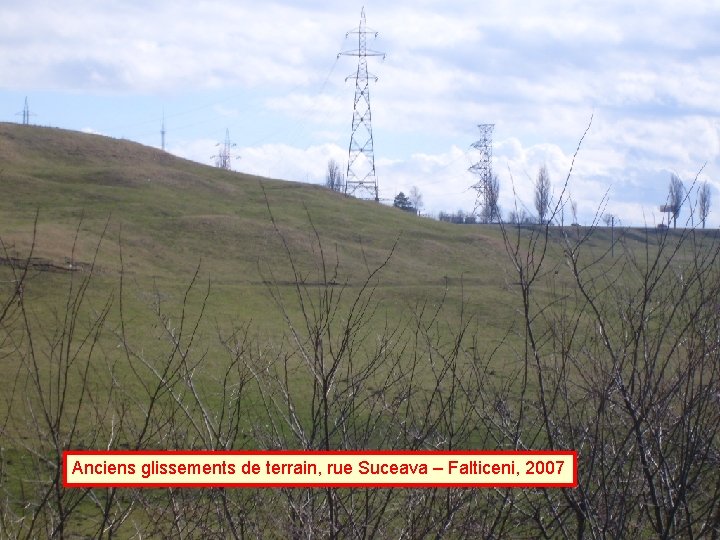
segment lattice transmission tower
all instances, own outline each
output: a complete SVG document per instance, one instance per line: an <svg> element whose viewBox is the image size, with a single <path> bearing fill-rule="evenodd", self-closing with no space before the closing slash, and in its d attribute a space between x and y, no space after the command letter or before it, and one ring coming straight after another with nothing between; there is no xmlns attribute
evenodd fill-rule
<svg viewBox="0 0 720 540"><path fill-rule="evenodd" d="M228 170L232 170L232 161L233 157L239 160L239 156L232 156L232 149L236 147L236 144L231 142L229 133L229 129L226 129L226 133L225 142L216 144L220 149L218 154L212 157L215 161L216 167Z"/></svg>
<svg viewBox="0 0 720 540"><path fill-rule="evenodd" d="M22 124L25 125L29 125L30 123L30 116L35 116L35 115L31 113L29 108L28 99L29 98L25 97L24 107L22 113L17 113L17 115L22 115Z"/></svg>
<svg viewBox="0 0 720 540"><path fill-rule="evenodd" d="M349 76L344 80L354 79L356 83L351 136L349 145L345 187L345 193L363 198L379 201L379 191L374 159L374 145L371 121L370 94L370 80L378 81L377 77L368 73L367 62L367 56L381 56L384 60L385 54L377 51L367 49L367 35L371 34L377 38L378 32L366 28L366 18L363 6L358 28L350 31L346 35L346 40L351 34L357 35L358 41L357 49L339 53L338 56L358 56L358 64L356 73Z"/></svg>
<svg viewBox="0 0 720 540"><path fill-rule="evenodd" d="M471 187L477 191L475 210L482 204L483 211L487 211L490 205L493 204L492 197L492 182L493 178L492 167L492 140L494 124L480 124L478 127L480 131L480 137L476 142L472 144L472 148L479 152L479 156L477 162L472 165L468 170L478 177L478 182Z"/></svg>

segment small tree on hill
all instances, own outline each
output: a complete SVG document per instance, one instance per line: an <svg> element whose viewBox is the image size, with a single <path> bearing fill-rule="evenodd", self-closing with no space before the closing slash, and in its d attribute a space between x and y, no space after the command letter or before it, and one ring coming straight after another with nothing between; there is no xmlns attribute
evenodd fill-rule
<svg viewBox="0 0 720 540"><path fill-rule="evenodd" d="M676 224L683 202L685 191L683 183L677 175L673 173L670 181L668 197L668 205L673 221L673 228L676 228Z"/></svg>
<svg viewBox="0 0 720 540"><path fill-rule="evenodd" d="M571 200L571 210L573 218L573 222L572 225L576 225L579 223L578 220L578 208L577 201L573 200Z"/></svg>
<svg viewBox="0 0 720 540"><path fill-rule="evenodd" d="M541 225L545 223L550 207L550 189L551 191L550 181L546 166L543 165L539 170L537 179L535 185L535 206L538 216L538 221Z"/></svg>
<svg viewBox="0 0 720 540"><path fill-rule="evenodd" d="M423 197L420 191L417 186L413 186L410 190L408 197L415 211L419 213L419 212L423 205Z"/></svg>
<svg viewBox="0 0 720 540"><path fill-rule="evenodd" d="M707 182L704 182L700 187L699 191L698 200L699 211L703 229L705 228L707 216L709 215L710 209L711 199L711 195L710 188Z"/></svg>
<svg viewBox="0 0 720 540"><path fill-rule="evenodd" d="M334 191L341 192L344 190L344 176L339 165L335 160L331 159L328 162L326 177L326 187Z"/></svg>
<svg viewBox="0 0 720 540"><path fill-rule="evenodd" d="M507 221L514 225L529 225L533 223L533 220L524 209L516 208L515 210L511 210L508 214Z"/></svg>
<svg viewBox="0 0 720 540"><path fill-rule="evenodd" d="M410 200L403 192L399 192L394 199L393 206L400 209L404 211L416 213L416 209Z"/></svg>

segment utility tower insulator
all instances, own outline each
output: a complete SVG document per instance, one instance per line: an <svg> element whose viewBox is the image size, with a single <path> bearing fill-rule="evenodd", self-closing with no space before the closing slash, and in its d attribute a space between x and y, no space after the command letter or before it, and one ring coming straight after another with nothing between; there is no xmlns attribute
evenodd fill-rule
<svg viewBox="0 0 720 540"><path fill-rule="evenodd" d="M228 170L232 170L231 161L233 159L232 152L232 148L236 148L236 144L231 142L229 133L229 129L226 129L226 137L224 143L218 143L217 145L220 149L219 153L211 158L215 160L216 167ZM234 158L239 159L239 155Z"/></svg>
<svg viewBox="0 0 720 540"><path fill-rule="evenodd" d="M476 211L482 200L483 209L488 208L490 194L490 186L492 179L492 139L494 124L480 124L478 127L480 131L480 137L476 142L472 144L472 148L479 152L479 156L477 162L472 165L468 170L478 177L478 182L471 187L477 191L476 203L475 207Z"/></svg>
<svg viewBox="0 0 720 540"><path fill-rule="evenodd" d="M379 201L379 191L374 159L374 145L371 122L371 115L369 85L371 79L377 81L377 77L368 73L367 64L367 56L381 56L384 60L385 54L377 51L367 49L367 35L371 34L377 38L378 32L366 28L364 6L361 11L360 23L357 29L352 30L346 34L346 40L351 34L357 35L358 41L357 49L338 53L338 59L341 55L358 57L358 64L356 73L350 75L344 80L354 79L356 84L352 125L352 130L348 152L348 160L345 185L345 193L361 198Z"/></svg>

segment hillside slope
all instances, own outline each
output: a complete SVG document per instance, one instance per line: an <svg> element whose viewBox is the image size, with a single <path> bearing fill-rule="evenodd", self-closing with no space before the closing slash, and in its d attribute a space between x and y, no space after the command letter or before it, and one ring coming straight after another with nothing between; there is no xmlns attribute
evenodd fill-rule
<svg viewBox="0 0 720 540"><path fill-rule="evenodd" d="M0 374L0 528L7 537L212 537L277 535L414 537L426 535L523 537L610 534L616 537L703 537L719 522L720 354L720 235L718 231L634 229L619 231L574 227L508 227L506 240L497 226L463 227L416 218L398 210L345 197L316 186L270 180L198 165L137 144L53 129L0 124ZM191 489L65 489L63 451L70 449L288 450L488 450L521 448L540 452L514 457L535 483L530 490L444 489L445 484L417 489ZM563 462L547 456L546 449L576 450L578 490L536 489L557 482ZM449 464L447 474L414 478L419 481L496 482L507 475L453 473ZM143 473L141 477L164 483L183 481L183 476Z"/></svg>
<svg viewBox="0 0 720 540"><path fill-rule="evenodd" d="M32 242L33 219L38 212L35 256L62 267L70 259L88 264L104 230L104 240L98 255L99 272L109 280L120 271L120 245L123 253L123 270L144 288L186 285L198 265L217 290L238 288L247 309L239 309L247 317L266 303L266 282L294 283L283 239L307 282L318 281L322 246L329 270L338 265L335 282L361 284L371 270L381 264L396 245L390 264L384 269L381 282L391 296L408 304L445 296L448 283L457 290L449 296L459 299L460 289L453 286L464 280L466 300L476 303L483 297L488 321L497 318L492 309L500 292L508 286L505 270L506 256L499 231L489 228L455 226L412 216L393 208L349 198L319 186L266 179L197 164L133 142L51 128L0 123L0 235L11 256L25 257Z"/></svg>

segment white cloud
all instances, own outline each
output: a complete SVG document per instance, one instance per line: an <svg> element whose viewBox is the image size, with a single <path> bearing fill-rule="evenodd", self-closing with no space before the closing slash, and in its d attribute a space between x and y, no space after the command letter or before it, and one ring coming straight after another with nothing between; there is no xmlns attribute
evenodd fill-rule
<svg viewBox="0 0 720 540"><path fill-rule="evenodd" d="M495 167L504 186L500 204L510 206L510 174L521 197L531 206L532 179L544 163L558 183L567 175L572 156L592 113L595 119L575 162L571 190L586 218L610 188L608 207L626 220L640 220L641 208L653 209L663 196L670 170L690 179L706 161L702 177L720 185L720 140L718 133L720 74L720 6L712 1L602 2L497 2L480 6L471 0L368 2L366 6L368 25L381 33L367 45L387 53L387 60L370 59L369 67L381 80L371 86L376 162L383 198L416 185L424 192L426 208L437 210L471 209L474 203L469 149L477 123L495 122ZM5 74L0 91L71 91L87 95L88 118L78 118L79 125L94 125L91 96L112 94L139 100L191 95L211 105L218 94L241 93L263 113L226 100L188 117L174 152L208 164L218 141L191 127L210 123L200 116L211 110L220 135L232 119L234 137L243 129L240 170L287 179L321 181L330 156L344 163L352 113L353 81L343 82L356 68L356 58L335 56L357 45L344 34L358 23L359 7L314 1L257 3L216 0L62 2L5 0L0 8L0 72Z"/></svg>
<svg viewBox="0 0 720 540"><path fill-rule="evenodd" d="M348 110L348 99L342 99L338 96L324 95L292 94L287 96L266 98L265 104L268 109L285 113L292 117L309 120L319 124L326 123L330 123L335 119L350 117Z"/></svg>
<svg viewBox="0 0 720 540"><path fill-rule="evenodd" d="M346 151L335 145L329 144L313 146L306 148L299 148L283 144L265 144L260 146L236 148L233 153L234 157L232 165L233 170L271 178L314 183L323 183L328 162L331 158L344 163L346 158ZM179 156L206 164L213 164L211 156L217 153L217 142L209 139L191 141L179 144L168 149L173 153Z"/></svg>

